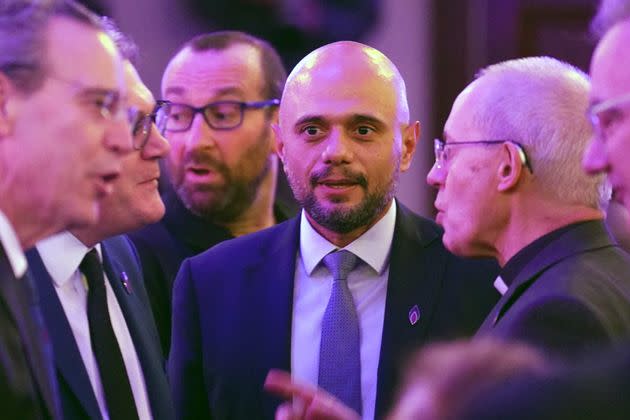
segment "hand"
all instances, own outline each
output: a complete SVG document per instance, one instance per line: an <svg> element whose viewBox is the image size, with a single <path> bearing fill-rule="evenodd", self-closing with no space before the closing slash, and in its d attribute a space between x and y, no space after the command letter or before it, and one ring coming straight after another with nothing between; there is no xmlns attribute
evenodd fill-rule
<svg viewBox="0 0 630 420"><path fill-rule="evenodd" d="M361 418L357 413L345 405L332 395L322 389L310 384L295 382L287 372L272 369L268 374L264 386L265 390L280 397L290 400L280 405L276 412L276 420L360 420Z"/></svg>

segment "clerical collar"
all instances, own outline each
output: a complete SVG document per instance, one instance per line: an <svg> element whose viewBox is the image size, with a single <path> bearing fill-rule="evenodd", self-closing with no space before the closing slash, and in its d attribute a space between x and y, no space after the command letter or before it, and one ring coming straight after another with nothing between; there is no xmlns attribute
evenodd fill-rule
<svg viewBox="0 0 630 420"><path fill-rule="evenodd" d="M525 267L530 262L548 245L562 235L568 231L583 223L587 223L590 221L583 221L564 226L548 233L535 240L523 248L512 257L504 266L501 271L500 276L505 284L509 287L518 275Z"/></svg>

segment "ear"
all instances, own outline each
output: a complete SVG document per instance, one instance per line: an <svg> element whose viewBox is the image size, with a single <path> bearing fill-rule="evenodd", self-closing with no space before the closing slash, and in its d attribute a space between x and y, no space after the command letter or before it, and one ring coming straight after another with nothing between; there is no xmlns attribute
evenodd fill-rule
<svg viewBox="0 0 630 420"><path fill-rule="evenodd" d="M271 123L271 127L273 131L274 135L274 145L273 150L279 157L284 164L284 143L282 137L280 128L276 118L276 121Z"/></svg>
<svg viewBox="0 0 630 420"><path fill-rule="evenodd" d="M506 192L516 188L523 172L524 172L524 162L522 158L522 152L518 146L510 142L507 142L502 145L503 149L497 175L499 180L498 189L501 192Z"/></svg>
<svg viewBox="0 0 630 420"><path fill-rule="evenodd" d="M0 138L7 136L11 131L11 120L9 117L8 106L9 108L9 100L11 96L15 94L15 90L13 85L9 78L2 72L0 72Z"/></svg>
<svg viewBox="0 0 630 420"><path fill-rule="evenodd" d="M419 138L421 129L419 121L415 121L415 122L407 126L403 131L402 142L401 159L400 168L401 172L405 172L410 166L415 152L418 139Z"/></svg>

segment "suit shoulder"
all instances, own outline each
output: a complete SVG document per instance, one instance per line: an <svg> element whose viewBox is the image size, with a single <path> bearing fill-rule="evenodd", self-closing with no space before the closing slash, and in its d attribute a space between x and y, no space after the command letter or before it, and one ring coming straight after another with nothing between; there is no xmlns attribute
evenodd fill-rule
<svg viewBox="0 0 630 420"><path fill-rule="evenodd" d="M221 242L202 253L189 259L194 264L201 263L217 259L221 260L224 258L250 258L261 255L263 251L268 249L286 245L286 241L297 237L299 226L299 218L293 218L286 221L262 230L232 239Z"/></svg>

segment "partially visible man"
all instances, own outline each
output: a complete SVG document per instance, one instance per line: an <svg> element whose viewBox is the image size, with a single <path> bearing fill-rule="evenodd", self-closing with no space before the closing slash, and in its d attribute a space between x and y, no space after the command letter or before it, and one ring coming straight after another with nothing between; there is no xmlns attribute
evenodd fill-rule
<svg viewBox="0 0 630 420"><path fill-rule="evenodd" d="M170 146L159 132L166 125L169 103L156 103L151 93L142 82L132 63L125 61L125 73L130 103L135 113L132 130L134 152L123 158L120 176L114 182L113 193L101 200L101 216L98 224L61 233L38 243L36 249L26 253L41 297L42 311L52 338L57 374L61 387L62 406L64 419L103 418L169 419L174 416L159 340L144 286L138 258L129 240L120 234L157 221L164 215L164 207L158 192L159 160L167 155ZM119 36L115 36L121 49L129 59L130 46ZM107 32L117 34L112 27Z"/></svg>
<svg viewBox="0 0 630 420"><path fill-rule="evenodd" d="M172 115L165 132L173 148L166 161L167 173L170 183L166 185L163 196L167 210L163 220L130 235L138 250L142 263L146 284L165 354L170 346L172 285L183 260L208 249L219 242L268 227L286 218L286 211L274 202L278 167L271 125L277 118L277 107L287 74L276 51L266 42L244 33L227 31L200 35L187 42L175 55L166 68L162 82L162 97L173 102Z"/></svg>
<svg viewBox="0 0 630 420"><path fill-rule="evenodd" d="M8 0L0 3L0 409L4 416L20 418L62 418L48 335L44 327L37 298L32 289L22 249L30 248L40 239L66 228L95 223L98 217L98 201L111 192L112 183L119 174L121 156L132 150L124 100L125 94L121 59L112 41L103 31L98 18L71 1L44 1Z"/></svg>
<svg viewBox="0 0 630 420"><path fill-rule="evenodd" d="M306 56L289 76L282 98L277 134L278 150L293 192L303 208L301 215L269 229L221 243L205 253L184 262L176 280L173 304L173 337L168 369L177 413L181 418L273 418L278 401L264 394L261 387L270 368L280 368L309 383L320 384L369 419L381 417L391 400L400 362L412 348L435 339L472 334L497 298L490 285L495 266L479 262L463 262L444 250L440 229L432 222L415 215L394 199L399 173L409 169L419 133L419 122L410 123L404 81L393 63L379 51L355 42L339 42L322 47Z"/></svg>
<svg viewBox="0 0 630 420"><path fill-rule="evenodd" d="M589 82L587 76L574 67L548 57L534 57L503 62L486 68L456 99L444 130L445 140L435 140L436 162L427 177L428 182L439 189L435 203L438 212L437 221L445 228L444 243L454 253L464 256L490 256L497 259L502 268L497 284L503 296L480 328L478 336L489 335L506 339L526 341L553 356L572 357L600 345L607 345L630 335L630 257L613 242L604 225L601 205L609 198L603 176L589 177L581 169L581 158L591 135L589 123L584 117L588 104Z"/></svg>
<svg viewBox="0 0 630 420"><path fill-rule="evenodd" d="M532 419L547 418L571 420L593 418L612 420L630 418L630 401L627 396L630 385L630 342L626 342L611 352L597 353L581 362L579 366L564 370L543 380L533 379L503 384L484 398L476 401L469 407L466 418L503 419ZM625 158L630 154L630 75L627 70L630 65L630 0L603 0L593 26L602 37L593 55L590 70L592 83L588 115L595 130L584 157L583 164L587 172L594 174L606 173L614 190L615 197L630 210L630 172ZM630 279L630 270L626 270L621 276ZM607 265L603 264L598 269L605 270Z"/></svg>

